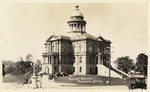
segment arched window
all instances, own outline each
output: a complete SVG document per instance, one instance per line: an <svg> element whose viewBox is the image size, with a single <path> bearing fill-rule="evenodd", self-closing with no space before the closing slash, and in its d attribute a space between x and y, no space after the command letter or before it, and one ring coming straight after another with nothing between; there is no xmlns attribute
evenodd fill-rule
<svg viewBox="0 0 150 92"><path fill-rule="evenodd" d="M49 67L45 67L45 73L48 74L49 74Z"/></svg>
<svg viewBox="0 0 150 92"><path fill-rule="evenodd" d="M79 72L82 72L82 67L80 67L79 70Z"/></svg>
<svg viewBox="0 0 150 92"><path fill-rule="evenodd" d="M95 67L95 74L98 74L98 69L99 68Z"/></svg>

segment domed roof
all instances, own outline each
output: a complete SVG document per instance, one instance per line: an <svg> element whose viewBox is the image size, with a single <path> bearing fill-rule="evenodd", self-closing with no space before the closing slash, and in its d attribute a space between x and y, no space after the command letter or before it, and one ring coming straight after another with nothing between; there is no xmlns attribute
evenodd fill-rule
<svg viewBox="0 0 150 92"><path fill-rule="evenodd" d="M83 15L79 10L79 6L74 6L76 7L75 11L71 14L71 17L78 16L83 17Z"/></svg>

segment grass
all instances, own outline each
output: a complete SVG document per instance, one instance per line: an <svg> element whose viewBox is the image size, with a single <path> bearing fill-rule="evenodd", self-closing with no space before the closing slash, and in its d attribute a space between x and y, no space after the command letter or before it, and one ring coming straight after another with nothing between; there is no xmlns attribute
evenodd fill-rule
<svg viewBox="0 0 150 92"><path fill-rule="evenodd" d="M63 77L59 77L53 81L56 81L54 82L68 83L76 83L80 85L84 84L85 86L85 84L90 85L106 85L106 82L107 81L109 81L109 78L109 77L94 75L75 75L71 76ZM86 78L90 78L91 81L92 80L102 80L102 82L101 83L95 82L97 83L78 83L78 80L68 80L71 78L75 78L73 79L79 78L79 81L82 77L83 79ZM111 78L110 80L111 80L111 83L109 84L114 85L127 85L126 80L126 79L115 78ZM87 79L84 80L88 81L89 79L85 80ZM107 80L105 81L103 80Z"/></svg>
<svg viewBox="0 0 150 92"><path fill-rule="evenodd" d="M19 84L25 81L26 77L28 79L30 79L30 76L27 76L27 77L24 75L11 75L9 74L3 77L3 83L15 83Z"/></svg>

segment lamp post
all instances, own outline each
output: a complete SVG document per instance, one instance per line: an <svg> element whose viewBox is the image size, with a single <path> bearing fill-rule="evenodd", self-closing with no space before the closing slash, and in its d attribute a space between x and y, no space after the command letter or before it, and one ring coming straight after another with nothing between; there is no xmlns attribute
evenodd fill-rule
<svg viewBox="0 0 150 92"><path fill-rule="evenodd" d="M35 64L34 62L33 67L33 76L36 76L35 69L36 62Z"/></svg>
<svg viewBox="0 0 150 92"><path fill-rule="evenodd" d="M37 79L36 72L35 74L35 69L36 63L34 62L35 63L31 63L33 67L33 75L31 77L31 88L38 88Z"/></svg>

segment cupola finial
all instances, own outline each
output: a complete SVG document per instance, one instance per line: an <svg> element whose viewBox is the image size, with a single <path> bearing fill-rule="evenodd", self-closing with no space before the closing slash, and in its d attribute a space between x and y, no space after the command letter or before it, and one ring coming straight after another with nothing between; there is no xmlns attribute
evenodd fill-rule
<svg viewBox="0 0 150 92"><path fill-rule="evenodd" d="M77 8L74 10L79 10L79 5L74 6Z"/></svg>

